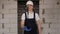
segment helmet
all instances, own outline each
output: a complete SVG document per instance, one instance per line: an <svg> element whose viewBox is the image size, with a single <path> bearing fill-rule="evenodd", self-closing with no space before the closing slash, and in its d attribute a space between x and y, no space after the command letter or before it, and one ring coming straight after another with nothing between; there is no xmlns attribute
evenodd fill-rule
<svg viewBox="0 0 60 34"><path fill-rule="evenodd" d="M29 0L30 1L27 1L26 5L31 4L29 5L33 5L33 2Z"/></svg>

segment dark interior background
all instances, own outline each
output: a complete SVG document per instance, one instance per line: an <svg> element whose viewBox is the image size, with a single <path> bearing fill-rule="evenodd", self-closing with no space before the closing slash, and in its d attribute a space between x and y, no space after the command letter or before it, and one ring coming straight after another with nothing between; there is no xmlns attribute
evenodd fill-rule
<svg viewBox="0 0 60 34"><path fill-rule="evenodd" d="M29 0L18 0L18 34L22 34L22 29L20 27L21 15L25 12L26 8L26 2ZM39 14L39 0L30 0L33 1L34 5L34 11Z"/></svg>

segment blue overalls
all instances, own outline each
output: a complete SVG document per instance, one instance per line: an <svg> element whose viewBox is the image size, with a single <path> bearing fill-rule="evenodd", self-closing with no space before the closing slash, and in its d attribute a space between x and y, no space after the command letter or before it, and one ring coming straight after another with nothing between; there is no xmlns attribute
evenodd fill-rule
<svg viewBox="0 0 60 34"><path fill-rule="evenodd" d="M36 25L35 15L35 11L34 14L34 18L31 19L27 18L26 11L25 13L25 20L24 27L25 25L24 30L24 34L38 34L37 23Z"/></svg>

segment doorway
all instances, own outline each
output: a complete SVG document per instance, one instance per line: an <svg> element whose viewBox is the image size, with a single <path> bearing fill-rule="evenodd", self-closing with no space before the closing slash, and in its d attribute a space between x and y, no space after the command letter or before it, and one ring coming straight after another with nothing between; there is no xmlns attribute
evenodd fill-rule
<svg viewBox="0 0 60 34"><path fill-rule="evenodd" d="M26 2L29 0L18 0L18 34L22 34L22 29L20 27L21 15L25 12L26 8ZM39 0L30 0L33 1L34 5L34 11L39 14Z"/></svg>

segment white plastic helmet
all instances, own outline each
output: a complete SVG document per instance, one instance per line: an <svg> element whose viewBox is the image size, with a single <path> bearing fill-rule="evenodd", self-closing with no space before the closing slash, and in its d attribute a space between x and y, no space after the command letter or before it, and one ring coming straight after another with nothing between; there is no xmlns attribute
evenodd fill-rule
<svg viewBox="0 0 60 34"><path fill-rule="evenodd" d="M26 5L31 4L29 5L33 5L33 2L29 0L30 1L27 1Z"/></svg>

